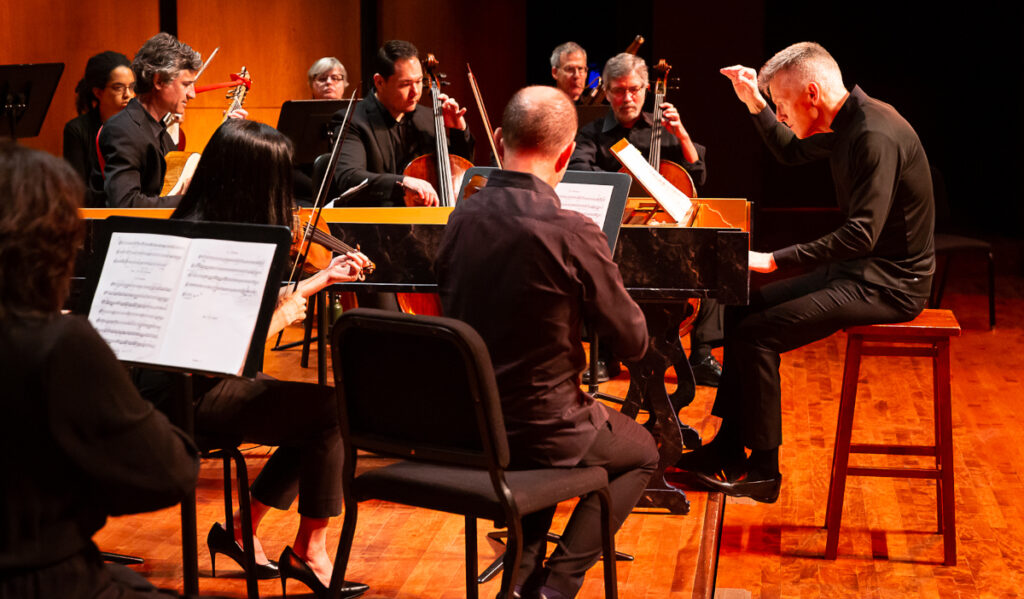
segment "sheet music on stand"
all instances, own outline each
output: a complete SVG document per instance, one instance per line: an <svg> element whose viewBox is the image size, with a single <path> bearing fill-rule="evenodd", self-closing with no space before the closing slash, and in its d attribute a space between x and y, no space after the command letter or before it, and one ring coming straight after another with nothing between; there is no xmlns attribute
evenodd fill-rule
<svg viewBox="0 0 1024 599"><path fill-rule="evenodd" d="M696 218L698 207L693 204L688 196L673 185L661 175L633 145L624 138L612 146L611 151L623 165L676 222L684 226L690 226Z"/></svg>
<svg viewBox="0 0 1024 599"><path fill-rule="evenodd" d="M555 188L563 208L577 211L590 218L600 227L608 239L610 249L613 254L621 225L631 179L628 174L590 171L566 171L561 182ZM472 167L463 175L463 183L457 195L459 201L463 198L467 185L476 174L488 178L493 171L501 170L496 167Z"/></svg>
<svg viewBox="0 0 1024 599"><path fill-rule="evenodd" d="M83 297L89 320L123 363L170 370L217 375L256 376L288 256L292 233L285 227L110 217L98 228L96 242L99 249L90 268L89 286Z"/></svg>

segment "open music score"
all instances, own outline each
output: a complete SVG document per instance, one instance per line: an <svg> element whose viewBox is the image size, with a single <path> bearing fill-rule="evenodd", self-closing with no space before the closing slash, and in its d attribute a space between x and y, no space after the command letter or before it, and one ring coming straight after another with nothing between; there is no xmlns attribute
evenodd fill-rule
<svg viewBox="0 0 1024 599"><path fill-rule="evenodd" d="M579 183L571 183L562 181L554 188L563 209L574 210L590 218L600 227L604 224L610 206L611 198L614 188L610 185L603 185Z"/></svg>
<svg viewBox="0 0 1024 599"><path fill-rule="evenodd" d="M696 215L693 204L688 196L674 186L659 173L642 155L637 149L624 138L612 146L611 151L630 173L666 211L676 222L685 225L691 224Z"/></svg>
<svg viewBox="0 0 1024 599"><path fill-rule="evenodd" d="M243 369L263 298L264 289L274 257L274 244L139 233L113 233L88 318L122 361L154 363L183 368L237 374Z"/></svg>

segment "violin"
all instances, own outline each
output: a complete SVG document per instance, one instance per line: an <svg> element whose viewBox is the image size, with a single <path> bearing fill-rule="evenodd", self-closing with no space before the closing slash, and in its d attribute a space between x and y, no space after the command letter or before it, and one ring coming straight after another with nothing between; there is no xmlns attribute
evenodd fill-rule
<svg viewBox="0 0 1024 599"><path fill-rule="evenodd" d="M314 227L313 210L305 210L294 214L292 226L293 240L291 249L293 258L302 252L302 248L308 247L303 268L303 272L307 274L313 274L329 266L333 257L332 252L343 254L360 251L332 235L326 222L318 218ZM375 270L375 264L371 261L368 265L362 268L360 273L364 276L369 275Z"/></svg>
<svg viewBox="0 0 1024 599"><path fill-rule="evenodd" d="M653 167L675 187L691 198L696 197L696 189L691 176L681 165L661 158L661 139L665 129L662 123L662 110L661 106L664 102L667 89L668 74L671 68L663 58L651 68L656 76L654 101L653 122L648 162ZM624 167L619 172L629 172Z"/></svg>
<svg viewBox="0 0 1024 599"><path fill-rule="evenodd" d="M456 192L461 184L462 176L473 164L468 160L457 155L449 155L447 129L444 123L440 87L445 76L436 71L439 63L433 54L428 54L424 64L431 91L436 146L434 154L420 156L412 160L404 170L402 175L423 179L431 183L437 192L440 206L451 207L455 205ZM416 195L407 190L405 200L407 206L415 206Z"/></svg>
<svg viewBox="0 0 1024 599"><path fill-rule="evenodd" d="M186 182L190 180L194 174L202 154L195 152L187 152L178 150L170 152L165 156L166 170L160 196L181 194ZM251 86L251 79L245 65L239 73L230 75L231 81L204 86L196 86L196 93L227 87L231 88L225 97L231 101L223 119L221 123L227 120L227 115L240 109Z"/></svg>

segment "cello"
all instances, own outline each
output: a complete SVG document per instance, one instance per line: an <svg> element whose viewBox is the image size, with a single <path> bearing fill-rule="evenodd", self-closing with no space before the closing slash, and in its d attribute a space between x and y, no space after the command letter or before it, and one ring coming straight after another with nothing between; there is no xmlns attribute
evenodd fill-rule
<svg viewBox="0 0 1024 599"><path fill-rule="evenodd" d="M696 196L696 190L693 180L685 168L678 164L661 158L661 139L664 134L662 123L662 103L664 103L667 87L668 74L671 68L663 58L650 69L656 74L654 102L653 123L648 162L654 168L675 187L684 193L687 197L692 198ZM629 172L624 167L619 172Z"/></svg>
<svg viewBox="0 0 1024 599"><path fill-rule="evenodd" d="M417 157L403 170L403 175L423 179L431 183L437 192L440 207L454 207L456 198L456 192L460 188L463 174L474 165L468 160L457 155L451 155L448 150L447 128L445 127L440 88L444 75L437 72L439 63L433 54L428 54L424 64L431 93L436 145L434 154ZM440 315L442 311L438 295L433 293L396 293L396 299L402 311L409 314ZM415 206L415 195L407 190L405 198L406 206Z"/></svg>
<svg viewBox="0 0 1024 599"><path fill-rule="evenodd" d="M447 131L444 120L440 88L444 75L437 72L439 63L433 54L428 54L424 64L430 86L435 134L435 153L417 157L410 162L403 171L403 175L429 181L437 192L440 207L453 207L456 199L455 195L461 184L463 174L474 165L470 161L460 156L449 154ZM407 206L417 205L414 200L416 196L407 190L405 200Z"/></svg>

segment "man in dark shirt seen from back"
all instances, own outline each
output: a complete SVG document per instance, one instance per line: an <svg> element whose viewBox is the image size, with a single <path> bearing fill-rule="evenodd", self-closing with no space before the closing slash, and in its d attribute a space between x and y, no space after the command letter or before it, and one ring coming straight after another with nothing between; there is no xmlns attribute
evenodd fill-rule
<svg viewBox="0 0 1024 599"><path fill-rule="evenodd" d="M505 109L502 125L495 134L505 169L494 173L481 191L459 203L451 215L435 264L444 313L472 324L486 342L494 365L509 439L513 468L599 466L608 470L615 530L621 525L639 499L657 465L659 456L653 438L641 425L599 403L579 389L579 374L586 363L579 333L583 319L604 338L613 339L625 359L641 359L648 345L644 316L624 288L604 235L596 223L576 212L561 209L554 187L564 175L574 144L576 112L567 95L549 86L520 89ZM522 597L554 599L576 596L586 572L600 556L600 513L595 496L579 503L556 549L544 564L545 538L555 509L532 514L523 521L524 546L522 566L513 580Z"/></svg>

